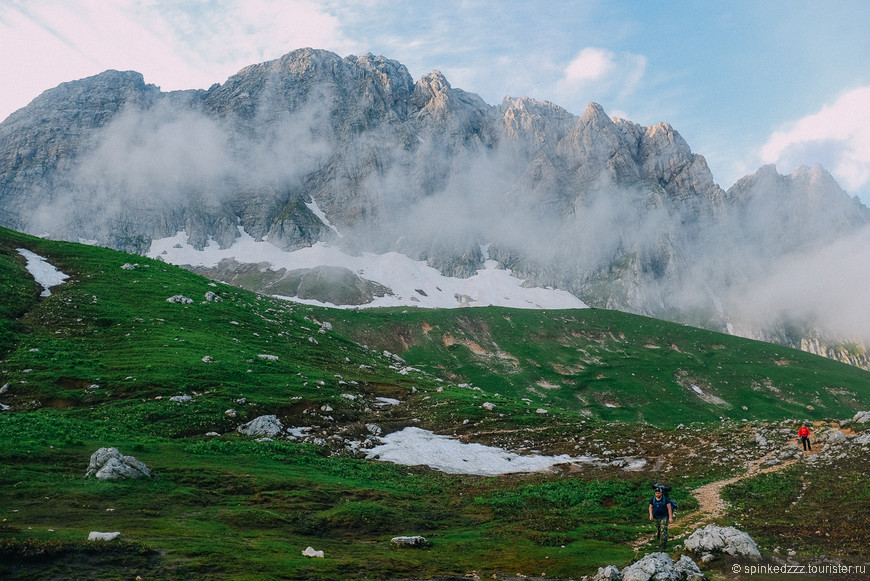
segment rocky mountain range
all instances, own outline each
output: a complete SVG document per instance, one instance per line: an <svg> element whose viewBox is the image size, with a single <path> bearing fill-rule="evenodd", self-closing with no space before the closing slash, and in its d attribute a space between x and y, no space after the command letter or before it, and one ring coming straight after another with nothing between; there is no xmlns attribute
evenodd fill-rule
<svg viewBox="0 0 870 581"><path fill-rule="evenodd" d="M0 225L43 236L88 242L137 253L148 253L153 241L184 231L193 247L231 247L242 232L290 252L321 243L340 246L348 253L400 253L431 265L446 276L469 277L491 260L531 285L567 290L591 306L619 309L794 346L869 368L870 320L865 313L868 290L852 274L866 254L870 210L844 192L823 167L801 168L786 176L767 165L723 191L704 161L668 123L646 126L609 116L594 102L579 117L550 102L508 97L496 106L454 86L437 70L415 81L401 63L371 54L343 57L321 50L301 49L269 62L250 66L206 90L163 92L135 72L110 71L50 89L0 123ZM378 283L348 271L331 274L330 283L372 290ZM235 280L250 266L232 261L209 276ZM352 296L332 288L327 296ZM303 280L305 271L288 274Z"/></svg>

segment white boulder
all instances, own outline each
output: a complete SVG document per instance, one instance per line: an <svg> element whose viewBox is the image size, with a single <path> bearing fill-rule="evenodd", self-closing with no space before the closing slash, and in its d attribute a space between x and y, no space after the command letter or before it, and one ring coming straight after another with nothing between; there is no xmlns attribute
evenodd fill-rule
<svg viewBox="0 0 870 581"><path fill-rule="evenodd" d="M589 581L703 581L707 579L693 560L684 554L676 563L664 552L655 552L648 555L626 567L621 572L614 564L603 568L599 568L597 573L591 577Z"/></svg>
<svg viewBox="0 0 870 581"><path fill-rule="evenodd" d="M841 443L846 441L847 437L844 432L835 429L827 432L823 435L823 440L830 444L834 444Z"/></svg>
<svg viewBox="0 0 870 581"><path fill-rule="evenodd" d="M166 301L171 303L188 304L192 304L193 300L183 295L174 295L174 296L167 298Z"/></svg>
<svg viewBox="0 0 870 581"><path fill-rule="evenodd" d="M675 569L681 573L686 581L700 581L706 578L696 563L689 557L685 555L682 555L675 565Z"/></svg>
<svg viewBox="0 0 870 581"><path fill-rule="evenodd" d="M88 539L89 541L96 540L110 541L120 536L120 532L98 532L94 531L89 533Z"/></svg>
<svg viewBox="0 0 870 581"><path fill-rule="evenodd" d="M722 527L715 525L710 525L695 531L685 540L685 548L696 553L722 553L734 556L742 556L755 559L760 558L761 554L756 544L748 534L733 527Z"/></svg>
<svg viewBox="0 0 870 581"><path fill-rule="evenodd" d="M274 415L265 415L257 417L253 420L242 425L237 428L237 432L247 435L273 437L283 433L284 427L280 420Z"/></svg>
<svg viewBox="0 0 870 581"><path fill-rule="evenodd" d="M309 546L301 553L305 556L311 558L325 558L325 553L321 550L315 550L313 547Z"/></svg>
<svg viewBox="0 0 870 581"><path fill-rule="evenodd" d="M150 470L143 462L139 461L132 456L124 456L115 448L101 448L91 455L89 466L85 478L93 476L101 480L112 480L130 478L150 477Z"/></svg>
<svg viewBox="0 0 870 581"><path fill-rule="evenodd" d="M623 569L622 574L622 581L681 581L680 573L676 570L674 561L664 552L655 552L645 556L641 559Z"/></svg>
<svg viewBox="0 0 870 581"><path fill-rule="evenodd" d="M415 548L424 547L429 543L425 537L418 535L414 536L402 536L394 537L390 540L392 544L400 546L407 546Z"/></svg>
<svg viewBox="0 0 870 581"><path fill-rule="evenodd" d="M589 581L623 581L623 574L615 565L609 565L598 569L598 571Z"/></svg>

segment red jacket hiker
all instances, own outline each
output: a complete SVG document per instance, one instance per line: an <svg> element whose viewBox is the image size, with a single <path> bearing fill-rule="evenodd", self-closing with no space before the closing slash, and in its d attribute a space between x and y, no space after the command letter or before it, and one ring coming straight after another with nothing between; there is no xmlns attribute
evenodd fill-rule
<svg viewBox="0 0 870 581"><path fill-rule="evenodd" d="M804 451L811 451L811 445L809 440L810 430L803 424L798 431L798 435L801 441Z"/></svg>

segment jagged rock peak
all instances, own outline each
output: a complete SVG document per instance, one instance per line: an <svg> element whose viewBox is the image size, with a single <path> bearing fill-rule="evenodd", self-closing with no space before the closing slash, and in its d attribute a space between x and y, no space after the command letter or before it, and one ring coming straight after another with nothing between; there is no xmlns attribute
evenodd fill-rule
<svg viewBox="0 0 870 581"><path fill-rule="evenodd" d="M247 66L243 68L232 77L243 77L253 74L260 74L264 72L285 73L302 76L307 73L313 74L327 67L335 68L342 60L340 56L332 52L320 49L302 48L290 52L276 59Z"/></svg>
<svg viewBox="0 0 870 581"><path fill-rule="evenodd" d="M109 101L117 102L134 101L149 101L160 93L159 88L152 84L146 84L142 74L134 71L107 70L99 74L77 80L62 83L55 87L45 91L37 97L27 106L13 113L8 119L13 122L16 117L27 116L35 111L45 109L51 110L54 114L71 109L58 105L63 102L76 103L73 108L77 110Z"/></svg>
<svg viewBox="0 0 870 581"><path fill-rule="evenodd" d="M608 116L601 105L595 102L590 102L587 106L581 118L581 124L597 127L606 127L614 124L613 120Z"/></svg>
<svg viewBox="0 0 870 581"><path fill-rule="evenodd" d="M652 164L660 169L662 164L666 159L666 164L674 168L694 161L694 156L689 145L675 129L668 123L659 123L655 125L646 127L641 143L641 157L645 165ZM664 178L670 180L669 175ZM652 166L646 169L651 170Z"/></svg>
<svg viewBox="0 0 870 581"><path fill-rule="evenodd" d="M449 106L450 94L453 90L446 78L440 71L436 70L421 77L414 86L413 93L411 100L411 105L419 110L442 111L446 110Z"/></svg>
<svg viewBox="0 0 870 581"><path fill-rule="evenodd" d="M353 55L345 57L344 61L355 65L362 70L374 73L390 84L400 84L408 87L410 91L413 86L413 81L409 72L405 66L399 62L388 58L370 53L357 57Z"/></svg>
<svg viewBox="0 0 870 581"><path fill-rule="evenodd" d="M350 55L343 58L332 52L320 49L305 48L292 51L277 59L244 67L227 81L266 73L294 77L301 79L315 79L319 77L338 79L346 76L359 77L374 73L378 77L386 84L397 85L410 89L413 85L413 81L406 67L397 61L369 53L360 56Z"/></svg>
<svg viewBox="0 0 870 581"><path fill-rule="evenodd" d="M499 109L506 114L510 111L519 112L528 115L539 115L554 116L562 118L570 118L575 117L563 108L556 104L546 100L538 100L528 97L522 97L516 98L509 96L505 96Z"/></svg>
<svg viewBox="0 0 870 581"><path fill-rule="evenodd" d="M502 120L502 127L509 137L518 138L522 134L534 135L535 141L539 143L546 141L550 138L549 133L555 130L555 139L561 138L577 118L562 107L548 101L539 101L528 97L514 98L506 96L498 109Z"/></svg>
<svg viewBox="0 0 870 581"><path fill-rule="evenodd" d="M433 70L433 71L421 77L417 84L420 90L426 90L433 94L443 93L452 89L451 85L441 71L437 70Z"/></svg>
<svg viewBox="0 0 870 581"><path fill-rule="evenodd" d="M731 187L735 191L745 190L757 185L764 184L770 187L777 185L781 188L786 186L789 182L806 186L817 186L818 191L833 191L847 195L828 171L818 164L811 167L805 166L800 166L793 170L790 175L781 175L774 164L768 164L759 168L755 173L744 176Z"/></svg>
<svg viewBox="0 0 870 581"><path fill-rule="evenodd" d="M493 108L485 103L478 95L458 89L454 89L443 74L439 71L435 70L421 77L415 84L410 102L411 108L417 110L421 116L431 115L436 119L445 117L452 111L456 111L462 108L467 108L466 115L479 115Z"/></svg>
<svg viewBox="0 0 870 581"><path fill-rule="evenodd" d="M668 143L680 150L690 150L688 144L682 137L669 123L662 122L655 125L647 127L646 131L646 135L648 139L656 141L660 143Z"/></svg>
<svg viewBox="0 0 870 581"><path fill-rule="evenodd" d="M790 176L793 181L804 181L810 184L818 185L826 188L834 188L841 190L840 186L832 175L824 167L819 164L811 166L800 166L794 169Z"/></svg>
<svg viewBox="0 0 870 581"><path fill-rule="evenodd" d="M230 110L241 119L276 118L288 111L297 111L306 106L317 107L334 114L347 108L355 118L335 119L337 125L364 126L378 123L384 119L403 118L414 86L413 79L405 66L396 61L368 53L361 56L351 55L343 58L329 51L306 48L293 51L277 59L245 67L223 84L208 91L207 107L223 116Z"/></svg>

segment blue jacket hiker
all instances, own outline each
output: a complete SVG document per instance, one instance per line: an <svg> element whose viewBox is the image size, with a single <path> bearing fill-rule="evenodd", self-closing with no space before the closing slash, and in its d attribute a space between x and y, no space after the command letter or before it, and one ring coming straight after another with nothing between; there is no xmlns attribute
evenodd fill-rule
<svg viewBox="0 0 870 581"><path fill-rule="evenodd" d="M655 521L657 532L657 541L660 545L662 549L666 548L668 537L668 524L673 521L673 508L670 499L664 495L664 487L656 486L654 496L650 499L649 506L649 519Z"/></svg>

